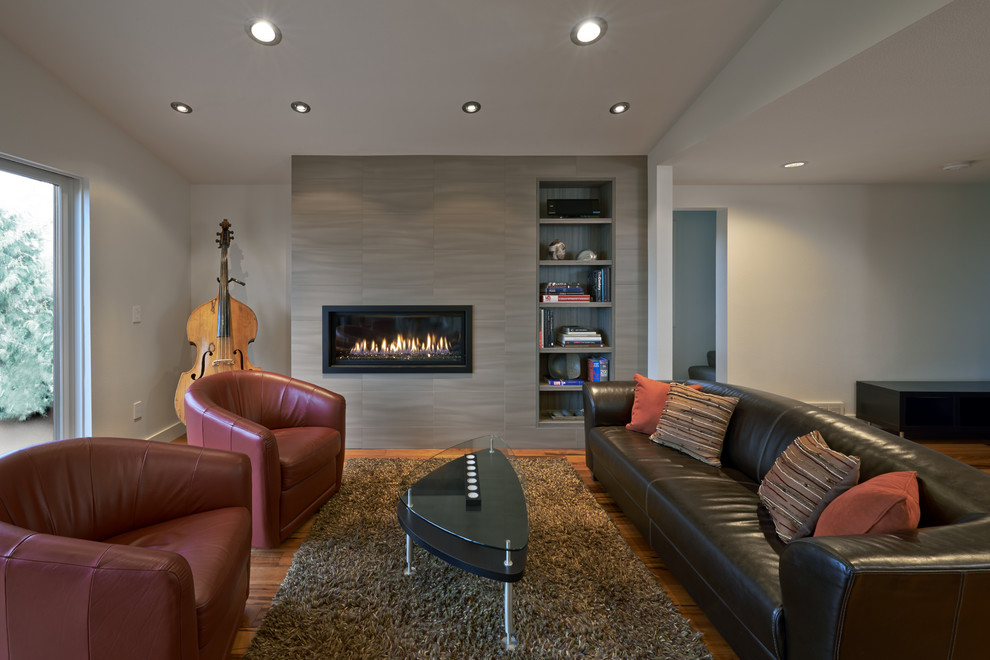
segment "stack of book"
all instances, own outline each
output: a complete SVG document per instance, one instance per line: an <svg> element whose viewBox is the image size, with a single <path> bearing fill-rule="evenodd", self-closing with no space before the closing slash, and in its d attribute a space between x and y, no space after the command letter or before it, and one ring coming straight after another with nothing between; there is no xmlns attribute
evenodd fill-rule
<svg viewBox="0 0 990 660"><path fill-rule="evenodd" d="M550 282L541 285L541 302L590 302L593 297L589 294L585 293L585 289L580 283L568 282Z"/></svg>
<svg viewBox="0 0 990 660"><path fill-rule="evenodd" d="M603 346L603 340L601 335L598 331L583 327L575 326L564 326L557 329L556 338L557 345L564 347L599 346Z"/></svg>
<svg viewBox="0 0 990 660"><path fill-rule="evenodd" d="M579 282L548 282L541 285L541 293L548 294L582 294L586 292L584 288Z"/></svg>

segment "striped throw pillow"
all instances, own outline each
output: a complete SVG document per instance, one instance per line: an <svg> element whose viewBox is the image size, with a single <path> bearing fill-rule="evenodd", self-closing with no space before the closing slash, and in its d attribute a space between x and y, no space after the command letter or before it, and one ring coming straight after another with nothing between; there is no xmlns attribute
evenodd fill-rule
<svg viewBox="0 0 990 660"><path fill-rule="evenodd" d="M860 462L858 457L845 455L829 448L820 433L816 430L794 440L777 459L762 481L758 491L773 520L777 534L785 543L811 534L823 510L834 498L858 483Z"/></svg>
<svg viewBox="0 0 990 660"><path fill-rule="evenodd" d="M671 383L666 402L655 431L650 437L653 442L679 451L712 466L721 467L720 457L725 434L731 416L739 400L737 397L725 397L704 393L678 383Z"/></svg>

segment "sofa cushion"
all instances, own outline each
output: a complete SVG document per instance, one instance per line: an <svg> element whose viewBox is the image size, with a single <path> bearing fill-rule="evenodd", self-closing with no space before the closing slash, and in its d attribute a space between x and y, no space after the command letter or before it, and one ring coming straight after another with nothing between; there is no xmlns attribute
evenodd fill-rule
<svg viewBox="0 0 990 660"><path fill-rule="evenodd" d="M192 574L195 594L198 634L200 640L210 640L227 624L229 601L226 595L239 592L239 583L246 583L244 555L250 553L251 519L248 510L239 506L202 512L131 531L106 539L106 543L152 548L175 553L187 561Z"/></svg>
<svg viewBox="0 0 990 660"><path fill-rule="evenodd" d="M278 446L281 474L281 490L286 491L301 483L328 465L334 462L340 451L341 441L339 430L326 427L292 427L272 430Z"/></svg>
<svg viewBox="0 0 990 660"><path fill-rule="evenodd" d="M773 524L765 509L759 506L758 485L733 468L715 468L685 457L678 470L674 462L653 471L647 502L650 525L649 542L699 605L708 612L719 612L732 622L728 626L738 633L744 630L748 640L737 648L741 657L769 657L758 653L747 654L744 650L755 646L765 649L781 648L784 635L783 603L779 575L779 554L785 546L775 535ZM671 449L656 447L659 452L674 453Z"/></svg>
<svg viewBox="0 0 990 660"><path fill-rule="evenodd" d="M917 528L920 518L919 490L915 471L901 471L882 474L855 486L840 495L828 505L822 513L815 529L814 536L887 533L908 530Z"/></svg>
<svg viewBox="0 0 990 660"><path fill-rule="evenodd" d="M810 535L822 511L836 497L856 484L859 474L859 459L830 449L819 432L815 430L794 440L777 459L761 483L759 490L760 498L772 516L777 534L785 542Z"/></svg>
<svg viewBox="0 0 990 660"><path fill-rule="evenodd" d="M736 626L750 630L760 646L773 649L783 634L782 604L777 559L784 546L775 534L769 514L759 506L758 484L733 468L709 466L682 453L650 442L647 436L625 430L623 426L595 427L587 437L595 453L595 476L641 532L699 604L729 613Z"/></svg>
<svg viewBox="0 0 990 660"><path fill-rule="evenodd" d="M721 467L720 457L724 436L734 409L738 402L738 398L707 394L678 383L672 383L667 398L666 404L655 431L650 439L658 444L680 451L709 465Z"/></svg>

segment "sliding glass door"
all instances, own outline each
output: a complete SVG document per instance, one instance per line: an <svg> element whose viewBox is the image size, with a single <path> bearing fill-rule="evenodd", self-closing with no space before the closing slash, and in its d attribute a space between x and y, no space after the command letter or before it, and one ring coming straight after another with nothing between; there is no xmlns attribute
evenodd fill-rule
<svg viewBox="0 0 990 660"><path fill-rule="evenodd" d="M88 343L84 310L84 231L80 181L49 171L0 158L0 346L0 454L25 446L61 438L89 434L87 381Z"/></svg>

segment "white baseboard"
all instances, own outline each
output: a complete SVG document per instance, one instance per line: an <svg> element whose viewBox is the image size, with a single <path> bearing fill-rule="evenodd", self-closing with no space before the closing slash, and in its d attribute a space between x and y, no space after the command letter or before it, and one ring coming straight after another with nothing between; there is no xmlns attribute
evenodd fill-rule
<svg viewBox="0 0 990 660"><path fill-rule="evenodd" d="M171 442L183 435L186 431L184 424L177 422L172 425L147 438L147 440L159 442Z"/></svg>

